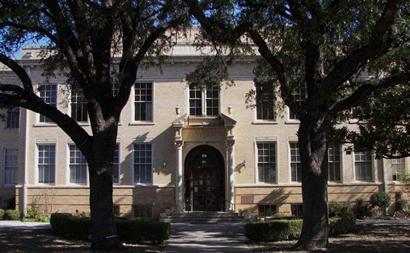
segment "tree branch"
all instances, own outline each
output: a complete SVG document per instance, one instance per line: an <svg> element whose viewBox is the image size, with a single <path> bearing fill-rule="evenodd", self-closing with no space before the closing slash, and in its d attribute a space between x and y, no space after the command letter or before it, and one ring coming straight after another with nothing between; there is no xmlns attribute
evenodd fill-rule
<svg viewBox="0 0 410 253"><path fill-rule="evenodd" d="M404 84L410 82L410 72L403 72L405 73L396 74L380 80L376 83L368 82L362 85L355 91L349 96L337 102L332 106L330 108L329 112L333 115L341 111L343 111L359 105L360 103L364 101L369 94L376 91L389 88L397 85Z"/></svg>
<svg viewBox="0 0 410 253"><path fill-rule="evenodd" d="M30 78L24 68L19 65L16 61L5 55L1 53L0 54L0 62L2 63L11 69L18 77L22 83L23 86L26 92L33 93L33 87L32 82Z"/></svg>

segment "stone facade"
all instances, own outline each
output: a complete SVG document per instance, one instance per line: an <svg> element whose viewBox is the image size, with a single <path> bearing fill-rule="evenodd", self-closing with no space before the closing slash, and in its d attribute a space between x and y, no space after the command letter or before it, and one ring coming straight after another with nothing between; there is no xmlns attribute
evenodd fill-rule
<svg viewBox="0 0 410 253"><path fill-rule="evenodd" d="M189 195L186 191L186 174L185 161L191 150L204 145L215 149L222 155L224 163L219 165L223 171L223 209L239 211L248 209L254 212L258 212L258 205L275 205L279 212L291 212L291 204L302 203L300 183L292 181L290 143L297 142L298 120L290 119L288 109L278 106L276 120L258 120L255 107L245 102L245 95L254 88L252 59L239 60L229 68L229 73L235 84L234 86L221 85L219 93L218 115L210 117L190 116L189 89L185 81L185 75L192 70L201 60L201 56L190 46L182 43L174 50L174 54L159 67L147 66L141 67L138 76L138 82L152 83L152 120L140 121L135 120L135 90L133 90L128 103L122 113L118 134L119 156L119 183L114 185L114 202L117 212L125 216L137 215L135 210L148 207L148 215L157 216L162 212L186 211ZM34 207L49 212L89 212L87 184L83 185L70 183L70 154L69 145L73 143L66 134L53 123L40 123L38 114L21 109L19 117L19 128L6 128L6 121L0 123L0 147L1 151L0 196L1 205L6 205L6 201L15 197L17 207L21 210ZM359 198L367 199L373 192L385 190L392 194L399 191L405 191L401 183L392 179L391 161L371 159L371 179L367 181L360 181L355 174L355 150L350 146L340 146L340 179L336 182L329 182L329 200L340 201L350 203ZM70 115L70 92L66 85L65 75L59 72L48 80L42 75L43 69L35 55L37 51L33 49L26 49L20 63L25 66L37 87L48 82L57 86L57 108ZM150 171L153 180L149 183L136 184L134 144L151 143L152 158ZM258 143L271 143L275 144L274 159L275 169L274 181L268 183L260 181L258 173ZM39 183L39 156L38 145L55 145L55 171L52 183ZM5 149L18 149L18 158L15 185L5 185ZM17 79L6 69L1 69L0 74L1 81L18 83ZM408 172L410 160L406 158L404 168ZM90 132L89 123L83 122L83 127ZM354 124L344 123L353 128Z"/></svg>

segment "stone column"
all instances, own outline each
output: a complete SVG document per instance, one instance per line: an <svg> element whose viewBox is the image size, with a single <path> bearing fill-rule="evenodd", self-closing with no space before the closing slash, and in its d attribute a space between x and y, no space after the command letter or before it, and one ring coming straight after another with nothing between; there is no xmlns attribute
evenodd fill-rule
<svg viewBox="0 0 410 253"><path fill-rule="evenodd" d="M176 209L177 213L183 213L185 210L184 194L183 183L183 176L184 178L183 171L183 159L182 152L183 142L182 140L180 141L175 141L176 151L176 164L175 185L175 193Z"/></svg>
<svg viewBox="0 0 410 253"><path fill-rule="evenodd" d="M226 142L226 158L227 162L226 163L227 167L225 176L226 188L225 194L226 198L226 210L229 211L233 211L235 210L234 199L234 167L235 162L234 155L234 144L235 142L233 138L229 138Z"/></svg>

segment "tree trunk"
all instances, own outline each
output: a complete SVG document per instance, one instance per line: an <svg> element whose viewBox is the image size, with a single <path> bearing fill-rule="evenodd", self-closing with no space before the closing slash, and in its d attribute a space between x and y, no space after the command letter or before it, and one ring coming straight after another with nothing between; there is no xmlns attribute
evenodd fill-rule
<svg viewBox="0 0 410 253"><path fill-rule="evenodd" d="M326 131L320 127L315 127L318 122L304 122L302 119L298 132L302 171L302 187L303 209L303 223L301 235L296 246L306 250L313 250L326 248L328 244L328 219L327 196L327 144Z"/></svg>
<svg viewBox="0 0 410 253"><path fill-rule="evenodd" d="M89 161L90 189L91 228L91 235L92 249L107 250L118 249L120 246L115 220L113 208L113 193L112 170L112 164L115 146L116 134L111 134L106 132L95 135L93 141L92 154L92 162Z"/></svg>

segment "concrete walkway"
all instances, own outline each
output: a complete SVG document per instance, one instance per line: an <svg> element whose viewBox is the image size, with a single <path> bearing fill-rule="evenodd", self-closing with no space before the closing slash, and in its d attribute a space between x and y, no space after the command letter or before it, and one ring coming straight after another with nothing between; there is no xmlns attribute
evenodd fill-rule
<svg viewBox="0 0 410 253"><path fill-rule="evenodd" d="M50 223L46 222L29 222L15 221L7 220L4 220L0 221L0 229L47 229L51 228Z"/></svg>
<svg viewBox="0 0 410 253"><path fill-rule="evenodd" d="M169 253L185 253L216 252L226 252L249 253L253 251L246 245L247 240L243 233L244 224L236 223L203 224L180 224L176 223L171 225L171 237L168 242L164 252Z"/></svg>

